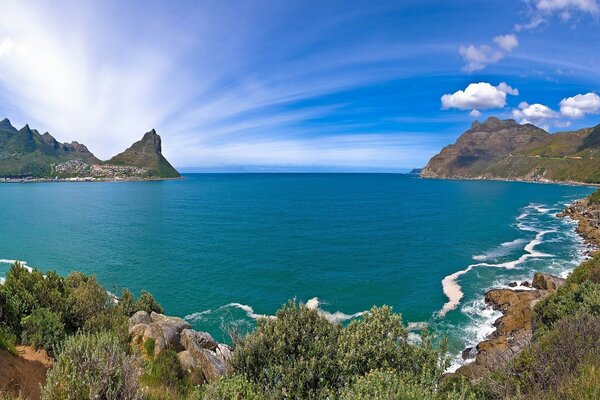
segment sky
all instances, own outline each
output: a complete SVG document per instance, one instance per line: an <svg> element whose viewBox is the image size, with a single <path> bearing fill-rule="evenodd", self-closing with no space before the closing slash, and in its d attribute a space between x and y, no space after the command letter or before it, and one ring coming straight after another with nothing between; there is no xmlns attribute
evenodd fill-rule
<svg viewBox="0 0 600 400"><path fill-rule="evenodd" d="M352 1L199 1L42 1L0 0L0 118L8 117L18 129L27 123L41 132L48 131L60 141L81 141L100 159L109 159L154 127L163 139L163 154L180 170L224 169L397 170L422 166L443 147L451 143L475 121L494 116L532 123L554 133L600 124L600 0Z"/></svg>

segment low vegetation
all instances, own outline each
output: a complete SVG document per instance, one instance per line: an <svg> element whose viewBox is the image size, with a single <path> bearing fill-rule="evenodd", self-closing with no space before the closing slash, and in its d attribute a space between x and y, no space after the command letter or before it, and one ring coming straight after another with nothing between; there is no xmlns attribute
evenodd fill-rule
<svg viewBox="0 0 600 400"><path fill-rule="evenodd" d="M600 399L600 281L600 253L596 253L593 257L575 269L564 286L539 303L534 310L534 339L531 346L514 359L507 369L496 374L485 383L488 398L543 399Z"/></svg>
<svg viewBox="0 0 600 400"><path fill-rule="evenodd" d="M139 310L161 312L162 308L149 292L143 292L138 300L129 290L123 291L118 302L92 277L77 272L63 278L54 273L30 272L17 263L8 272L5 284L0 286L0 348L16 354L15 345L21 343L46 350L56 359L41 393L44 400L72 399L141 400L183 399L204 400L328 399L351 400L365 399L384 400L573 399L595 399L600 397L600 253L574 270L564 286L539 303L534 310L534 338L532 344L510 363L509 367L473 384L460 376L442 377L449 363L444 340L434 346L433 338L425 329L418 340L411 340L401 317L386 306L373 308L361 318L343 326L331 323L315 310L295 301L288 302L276 313L276 318L259 320L256 330L236 341L230 373L218 380L196 386L184 372L174 351L166 350L154 355L154 344L150 339L143 345L127 335L127 318Z"/></svg>

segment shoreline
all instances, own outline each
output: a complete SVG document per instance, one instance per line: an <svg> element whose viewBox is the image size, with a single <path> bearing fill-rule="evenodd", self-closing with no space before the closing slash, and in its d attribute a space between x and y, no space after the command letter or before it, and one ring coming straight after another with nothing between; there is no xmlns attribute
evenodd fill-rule
<svg viewBox="0 0 600 400"><path fill-rule="evenodd" d="M545 184L553 184L571 186L579 186L596 187L600 187L600 183L590 183L575 181L564 181L544 180L540 180L520 178L510 178L488 177L472 177L454 176L450 177L440 176L424 176L419 173L419 177L423 179L454 180L457 181L489 181L512 182L528 183Z"/></svg>
<svg viewBox="0 0 600 400"><path fill-rule="evenodd" d="M107 179L88 177L66 178L23 178L0 178L0 184L24 184L47 183L95 183L118 182L146 182L163 181L184 179L184 175L177 177L155 178L124 178L120 179L108 178Z"/></svg>
<svg viewBox="0 0 600 400"><path fill-rule="evenodd" d="M501 288L487 290L485 297L485 304L494 310L502 312L502 316L495 320L493 324L494 330L488 337L474 346L465 348L462 353L465 363L449 374L460 374L471 380L477 380L506 365L531 342L533 331L531 324L534 305L564 284L566 279L559 277L535 271L530 288L528 281L522 282L511 289ZM600 233L599 226L591 223L591 217L600 217L600 205L590 204L588 197L571 202L555 216L559 218L567 218L578 223L575 232L587 246L584 250L584 260L600 247Z"/></svg>

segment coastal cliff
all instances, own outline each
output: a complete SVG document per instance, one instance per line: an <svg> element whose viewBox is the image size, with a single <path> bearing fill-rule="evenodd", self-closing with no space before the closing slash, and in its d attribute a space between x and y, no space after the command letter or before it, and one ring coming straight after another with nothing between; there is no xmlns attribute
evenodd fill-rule
<svg viewBox="0 0 600 400"><path fill-rule="evenodd" d="M142 139L123 152L107 161L101 161L92 154L86 146L77 142L60 143L48 132L42 134L26 125L18 131L7 118L0 122L0 181L57 180L77 181L116 180L142 180L172 178L181 176L162 154L162 140L155 130L146 133Z"/></svg>
<svg viewBox="0 0 600 400"><path fill-rule="evenodd" d="M517 180L540 182L561 182L600 183L600 125L575 131L551 134L531 124L520 124L511 119L503 120L494 117L490 117L482 123L475 121L470 128L459 137L455 143L444 148L430 160L420 175L425 178L486 179Z"/></svg>

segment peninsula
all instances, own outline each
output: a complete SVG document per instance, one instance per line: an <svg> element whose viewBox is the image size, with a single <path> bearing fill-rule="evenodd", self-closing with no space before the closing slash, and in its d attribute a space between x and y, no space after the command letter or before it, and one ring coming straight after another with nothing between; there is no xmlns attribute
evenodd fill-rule
<svg viewBox="0 0 600 400"><path fill-rule="evenodd" d="M149 180L175 178L179 178L180 174L166 159L162 154L161 138L154 129L146 133L141 140L136 142L126 150L107 161L100 160L91 153L86 146L77 142L60 143L48 132L42 134L26 125L18 131L7 118L0 122L0 182L41 181L50 180L73 181Z"/></svg>

